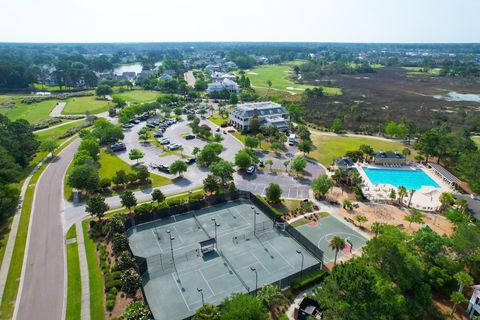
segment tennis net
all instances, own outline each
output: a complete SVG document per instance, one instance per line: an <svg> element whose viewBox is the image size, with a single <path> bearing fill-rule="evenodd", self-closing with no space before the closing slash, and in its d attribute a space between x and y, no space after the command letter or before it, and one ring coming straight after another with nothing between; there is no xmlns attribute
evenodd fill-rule
<svg viewBox="0 0 480 320"><path fill-rule="evenodd" d="M250 290L248 286L245 282L240 276L233 266L227 258L222 252L221 250L217 250L220 255L224 260L232 271L234 272L237 277L241 282L246 289L248 293Z"/></svg>
<svg viewBox="0 0 480 320"><path fill-rule="evenodd" d="M203 226L197 218L195 214L193 214L193 216L195 220L198 225L206 234L211 240L212 237L210 235Z"/></svg>

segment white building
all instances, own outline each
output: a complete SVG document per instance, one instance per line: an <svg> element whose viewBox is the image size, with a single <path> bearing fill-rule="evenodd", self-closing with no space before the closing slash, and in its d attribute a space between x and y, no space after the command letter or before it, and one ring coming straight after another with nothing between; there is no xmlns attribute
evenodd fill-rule
<svg viewBox="0 0 480 320"><path fill-rule="evenodd" d="M228 79L224 79L220 82L215 82L208 84L207 90L207 93L210 93L218 91L223 91L225 90L233 93L237 93L238 94L240 90L238 84L233 81Z"/></svg>
<svg viewBox="0 0 480 320"><path fill-rule="evenodd" d="M211 76L212 80L212 82L221 82L226 79L233 81L236 81L236 76L233 75L228 73L218 72L213 72Z"/></svg>
<svg viewBox="0 0 480 320"><path fill-rule="evenodd" d="M467 312L469 319L471 319L475 316L480 316L480 285L474 285L473 287L472 285L473 292L470 300L468 305Z"/></svg>
<svg viewBox="0 0 480 320"><path fill-rule="evenodd" d="M276 127L280 130L288 130L289 126L289 116L286 108L274 102L256 102L250 103L240 104L229 110L229 122L236 128L240 130L248 130L249 123L254 116L258 117L262 125L272 125Z"/></svg>

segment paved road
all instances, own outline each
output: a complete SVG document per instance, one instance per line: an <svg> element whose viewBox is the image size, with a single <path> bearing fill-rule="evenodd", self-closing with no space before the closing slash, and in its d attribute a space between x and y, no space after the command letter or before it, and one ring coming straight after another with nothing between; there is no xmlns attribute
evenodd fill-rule
<svg viewBox="0 0 480 320"><path fill-rule="evenodd" d="M184 73L184 78L187 82L190 87L194 87L195 85L196 80L194 76L193 71L186 71L188 72Z"/></svg>
<svg viewBox="0 0 480 320"><path fill-rule="evenodd" d="M41 319L62 319L64 302L64 257L63 208L63 177L76 149L80 143L78 139L66 147L46 169L41 176L37 184L32 213L28 240L23 271L14 319L22 320Z"/></svg>

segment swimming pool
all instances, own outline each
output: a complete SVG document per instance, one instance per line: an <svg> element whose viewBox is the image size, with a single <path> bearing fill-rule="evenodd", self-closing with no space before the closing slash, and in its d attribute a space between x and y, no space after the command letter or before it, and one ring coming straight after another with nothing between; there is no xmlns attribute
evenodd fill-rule
<svg viewBox="0 0 480 320"><path fill-rule="evenodd" d="M426 173L419 169L415 170L408 170L372 168L362 168L370 180L372 184L388 184L392 185L396 187L403 186L409 190L413 189L418 190L422 188L422 186L431 186L437 188L441 187L433 180Z"/></svg>

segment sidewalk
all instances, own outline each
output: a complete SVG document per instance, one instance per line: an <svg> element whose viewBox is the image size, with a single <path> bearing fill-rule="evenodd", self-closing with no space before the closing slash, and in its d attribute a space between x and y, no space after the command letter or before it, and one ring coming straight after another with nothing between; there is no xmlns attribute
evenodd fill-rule
<svg viewBox="0 0 480 320"><path fill-rule="evenodd" d="M75 225L76 227L77 241L79 256L80 267L81 283L81 291L82 295L81 302L81 320L90 320L90 297L89 278L89 274L84 240L83 233L82 222L78 221Z"/></svg>

